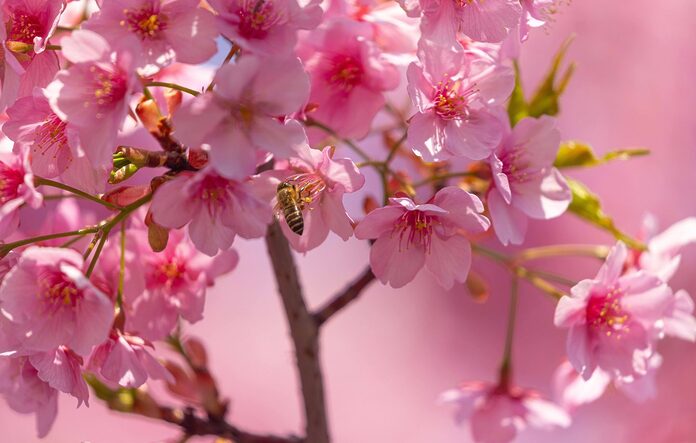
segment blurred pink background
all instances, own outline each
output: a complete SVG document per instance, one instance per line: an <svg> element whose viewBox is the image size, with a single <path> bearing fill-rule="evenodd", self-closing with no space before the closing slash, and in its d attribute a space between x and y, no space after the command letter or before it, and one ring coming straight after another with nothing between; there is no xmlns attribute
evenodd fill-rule
<svg viewBox="0 0 696 443"><path fill-rule="evenodd" d="M653 150L652 156L603 166L590 171L570 171L603 197L605 209L625 231L635 233L646 210L658 216L662 229L683 218L696 215L696 86L696 45L696 4L693 0L633 1L582 0L563 7L547 31L537 30L523 47L522 66L528 90L536 84L562 40L571 34L577 34L568 56L579 66L562 103L561 127L564 137L589 141L600 153L613 148L644 146ZM454 425L449 408L436 405L438 394L464 380L491 380L495 375L503 344L509 277L494 265L477 256L473 266L492 281L492 296L485 305L472 302L462 285L444 293L425 272L404 290L396 291L375 284L359 300L331 321L323 333L323 360L333 436L336 443L470 443L469 429ZM262 241L235 242L242 258L238 269L208 292L205 320L187 330L205 340L224 393L232 399L231 421L248 430L278 433L301 432L301 409L290 341ZM659 345L665 360L658 376L658 399L639 406L612 389L599 401L578 410L571 428L554 432L525 431L517 441L525 443L577 442L696 443L696 346L669 338ZM515 375L517 383L551 395L550 376L565 353L565 332L552 327L553 301L525 284L522 291L515 347ZM58 420L45 441L109 443L177 441L177 429L140 418L110 413L94 397L90 408L75 409L74 400L62 395ZM314 307L355 277L367 262L367 244L353 240L345 244L334 238L299 261L306 293ZM527 246L557 243L612 243L609 237L567 215L556 221L533 223ZM14 414L0 401L0 442L35 443L34 417ZM588 259L562 259L547 266L577 280L594 276L599 263ZM680 270L671 286L686 289L696 296L696 246L685 252Z"/></svg>

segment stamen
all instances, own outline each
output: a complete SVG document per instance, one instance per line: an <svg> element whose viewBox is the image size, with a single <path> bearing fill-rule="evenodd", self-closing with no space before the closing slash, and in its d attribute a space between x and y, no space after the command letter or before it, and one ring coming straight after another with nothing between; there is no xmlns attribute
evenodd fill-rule
<svg viewBox="0 0 696 443"><path fill-rule="evenodd" d="M449 78L444 81L438 82L435 92L433 102L433 107L436 114L440 117L446 120L461 119L467 118L469 114L468 107L468 103L477 95L479 91L475 84L471 85L467 88L461 91L462 85L460 81L453 81Z"/></svg>

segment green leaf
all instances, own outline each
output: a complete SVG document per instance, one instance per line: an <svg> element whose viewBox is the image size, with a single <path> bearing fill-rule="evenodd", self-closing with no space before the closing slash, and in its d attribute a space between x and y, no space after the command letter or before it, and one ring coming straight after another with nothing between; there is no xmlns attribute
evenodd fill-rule
<svg viewBox="0 0 696 443"><path fill-rule="evenodd" d="M543 115L557 115L559 111L559 98L565 90L574 71L575 66L572 62L559 79L557 79L562 61L573 39L569 37L562 45L554 57L551 67L546 77L537 90L534 96L529 103L528 108L528 115L535 117L539 117Z"/></svg>
<svg viewBox="0 0 696 443"><path fill-rule="evenodd" d="M625 160L637 156L649 155L650 151L644 148L626 149L612 151L601 157L597 157L593 150L588 144L578 141L566 141L561 144L554 163L554 166L558 168L577 167L586 167L595 166L606 163L613 160Z"/></svg>
<svg viewBox="0 0 696 443"><path fill-rule="evenodd" d="M515 86L512 92L508 105L508 115L512 126L513 126L522 119L528 116L528 105L526 101L521 83L519 63L515 60L513 65L515 73Z"/></svg>
<svg viewBox="0 0 696 443"><path fill-rule="evenodd" d="M613 221L602 209L598 196L593 193L583 184L575 180L567 179L572 192L572 200L569 206L568 210L583 219L609 232L618 240L622 241L631 248L641 250L647 249L644 244L619 230L615 225Z"/></svg>

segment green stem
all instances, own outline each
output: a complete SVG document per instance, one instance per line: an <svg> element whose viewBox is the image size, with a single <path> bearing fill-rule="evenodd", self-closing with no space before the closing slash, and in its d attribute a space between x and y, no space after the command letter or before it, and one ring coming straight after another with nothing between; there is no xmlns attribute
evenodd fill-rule
<svg viewBox="0 0 696 443"><path fill-rule="evenodd" d="M521 251L517 256L516 261L523 262L542 258L564 256L587 256L596 258L602 260L606 259L609 251L608 247L601 245L575 245L569 244L567 245L555 245L531 248Z"/></svg>
<svg viewBox="0 0 696 443"><path fill-rule="evenodd" d="M28 238L3 245L0 249L0 257L3 257L15 248L38 242L61 238L75 236L83 236L90 233L94 233L98 231L99 227L92 227L90 228L84 228L80 230L71 231L51 234Z"/></svg>
<svg viewBox="0 0 696 443"><path fill-rule="evenodd" d="M101 238L85 275L89 278L96 265L98 259L111 230L119 223L123 221L133 212L143 205L151 200L153 194L149 194L145 196L125 207L110 221L103 225L101 232L102 238Z"/></svg>
<svg viewBox="0 0 696 443"><path fill-rule="evenodd" d="M42 185L57 188L71 193L75 195L94 202L102 205L108 208L117 210L121 208L90 194L62 183L40 177L36 176L34 178L34 182L37 187Z"/></svg>
<svg viewBox="0 0 696 443"><path fill-rule="evenodd" d="M305 121L305 126L316 127L320 129L329 135L338 140L342 142L348 146L365 161L372 161L370 157L355 143L349 139L340 137L333 129L313 119L309 118Z"/></svg>
<svg viewBox="0 0 696 443"><path fill-rule="evenodd" d="M407 132L404 132L402 136L393 144L389 152L387 157L384 162L385 165L387 165L392 161L399 149L402 144L403 144L407 137Z"/></svg>
<svg viewBox="0 0 696 443"><path fill-rule="evenodd" d="M200 93L192 89L179 85L175 83L167 82L153 81L148 83L143 86L148 87L165 87L187 93L191 95L196 96L200 95Z"/></svg>
<svg viewBox="0 0 696 443"><path fill-rule="evenodd" d="M506 337L504 348L503 356L500 368L500 384L504 387L508 388L510 380L512 365L512 349L516 319L519 287L518 276L513 274L511 285L511 292Z"/></svg>

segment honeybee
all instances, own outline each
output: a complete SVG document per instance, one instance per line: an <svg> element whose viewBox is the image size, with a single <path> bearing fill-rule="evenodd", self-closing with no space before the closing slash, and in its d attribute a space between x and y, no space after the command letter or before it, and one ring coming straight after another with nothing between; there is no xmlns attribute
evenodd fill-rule
<svg viewBox="0 0 696 443"><path fill-rule="evenodd" d="M302 210L303 206L300 189L297 185L286 181L278 184L277 189L277 212L283 215L288 226L292 231L298 235L302 235L304 228L304 222L302 214Z"/></svg>

